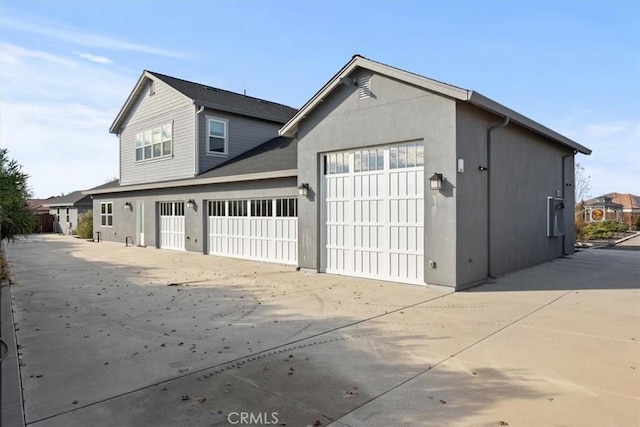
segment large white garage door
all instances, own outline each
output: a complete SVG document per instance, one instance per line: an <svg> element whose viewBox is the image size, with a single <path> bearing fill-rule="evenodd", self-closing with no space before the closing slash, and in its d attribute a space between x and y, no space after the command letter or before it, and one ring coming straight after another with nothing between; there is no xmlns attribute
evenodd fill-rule
<svg viewBox="0 0 640 427"><path fill-rule="evenodd" d="M282 198L280 199L242 200L212 201L208 202L208 212L209 254L295 265L297 265L297 198Z"/></svg>
<svg viewBox="0 0 640 427"><path fill-rule="evenodd" d="M159 232L160 236L159 243L160 248L164 249L185 250L185 229L184 202L161 202L159 205L159 217L160 221L159 228Z"/></svg>
<svg viewBox="0 0 640 427"><path fill-rule="evenodd" d="M417 284L424 284L424 149L422 141L382 147L366 148L354 151L328 154L324 156L323 204L323 244L325 248L323 263L325 272Z"/></svg>

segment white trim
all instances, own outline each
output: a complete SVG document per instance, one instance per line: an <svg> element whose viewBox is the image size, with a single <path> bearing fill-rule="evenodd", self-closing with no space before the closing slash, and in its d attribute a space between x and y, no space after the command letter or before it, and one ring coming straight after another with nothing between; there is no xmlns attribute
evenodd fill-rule
<svg viewBox="0 0 640 427"><path fill-rule="evenodd" d="M134 138L134 164L144 163L153 160L172 158L174 149L174 139L173 135L174 131L174 122L173 120L169 122L161 125L155 125L150 129L146 129L143 131L135 133ZM169 139L163 139L163 129L168 126L170 131ZM159 130L160 134L160 141L156 143L153 140L154 131ZM159 144L161 154L158 156L154 156L154 145L156 145ZM164 154L164 145L166 142L170 142L170 151L168 154ZM150 146L150 151L151 157L145 158L145 148ZM137 155L138 148L142 150L142 158L138 160ZM145 134L150 133L149 145L145 141ZM138 136L140 136L142 145L138 146Z"/></svg>
<svg viewBox="0 0 640 427"><path fill-rule="evenodd" d="M113 201L107 201L105 202L100 202L100 209L99 213L100 219L100 227L103 228L111 228L113 227L114 205ZM105 222L108 223L108 219L110 216L111 220L111 225L105 224L107 225L103 225L102 222L103 217L105 218ZM111 213L108 213L108 209L107 206L111 204ZM102 213L102 208L103 204L105 207L105 213Z"/></svg>
<svg viewBox="0 0 640 427"><path fill-rule="evenodd" d="M208 115L206 115L206 142L205 140L206 147L205 151L207 155L211 155L221 157L228 157L229 151L229 120L224 118ZM222 152L210 150L210 145L211 131L210 126L211 122L223 123L224 127L224 151Z"/></svg>
<svg viewBox="0 0 640 427"><path fill-rule="evenodd" d="M146 184L134 184L125 186L106 189L94 190L88 190L81 192L87 195L115 193L162 188L196 186L201 185L248 181L269 179L295 177L297 176L297 169L291 169L289 170L264 172L240 175L233 175L221 177L183 180L179 181L172 181L158 182Z"/></svg>
<svg viewBox="0 0 640 427"><path fill-rule="evenodd" d="M303 106L279 131L279 136L293 137L297 131L299 122L303 119L341 83L341 79L347 77L357 68L362 68L424 89L456 100L470 103L495 114L508 117L514 122L524 127L563 145L567 146L584 154L591 155L591 150L524 116L476 92L444 83L364 58L356 55Z"/></svg>

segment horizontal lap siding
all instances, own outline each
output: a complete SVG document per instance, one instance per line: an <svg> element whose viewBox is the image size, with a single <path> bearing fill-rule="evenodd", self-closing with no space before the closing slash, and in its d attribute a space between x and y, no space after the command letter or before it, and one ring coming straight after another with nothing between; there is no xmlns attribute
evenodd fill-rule
<svg viewBox="0 0 640 427"><path fill-rule="evenodd" d="M199 169L201 173L229 159L237 156L277 136L281 124L224 113L212 110L206 110L199 114L199 137L200 141L199 148L200 157L199 162ZM225 156L207 155L208 126L206 116L209 116L228 120L229 156Z"/></svg>
<svg viewBox="0 0 640 427"><path fill-rule="evenodd" d="M194 120L195 111L192 101L158 80L155 84L155 94L150 96L146 90L141 94L126 121L120 137L120 144L121 184L126 185L192 177L194 173L194 151L193 142L195 137ZM172 156L165 158L140 162L135 162L135 134L169 123L173 123L173 145Z"/></svg>

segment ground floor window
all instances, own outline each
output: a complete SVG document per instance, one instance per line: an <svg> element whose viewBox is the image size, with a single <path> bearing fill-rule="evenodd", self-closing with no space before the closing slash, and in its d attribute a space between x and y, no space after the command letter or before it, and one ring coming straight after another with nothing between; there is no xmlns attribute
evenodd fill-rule
<svg viewBox="0 0 640 427"><path fill-rule="evenodd" d="M101 202L100 207L101 226L106 227L111 227L113 224L113 202Z"/></svg>

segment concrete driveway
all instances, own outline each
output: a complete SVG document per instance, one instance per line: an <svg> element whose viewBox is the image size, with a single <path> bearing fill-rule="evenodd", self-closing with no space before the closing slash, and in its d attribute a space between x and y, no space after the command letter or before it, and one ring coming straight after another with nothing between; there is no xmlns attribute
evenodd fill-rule
<svg viewBox="0 0 640 427"><path fill-rule="evenodd" d="M640 251L590 250L510 275L468 292L454 293L439 288L411 286L296 271L290 267L108 243L91 243L64 236L34 237L7 248L16 283L11 287L22 383L26 424L36 426L216 426L220 425L353 426L552 426L634 426L640 423Z"/></svg>

